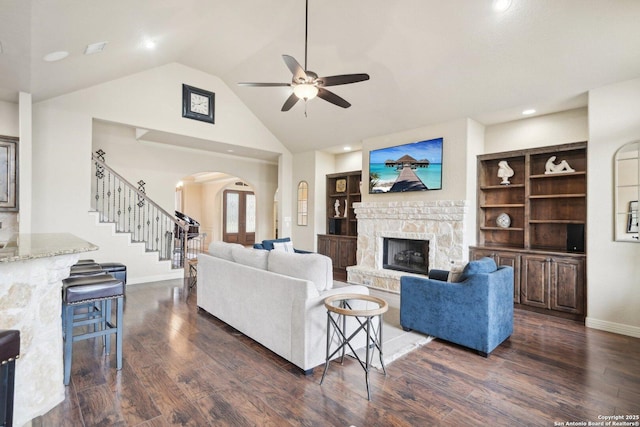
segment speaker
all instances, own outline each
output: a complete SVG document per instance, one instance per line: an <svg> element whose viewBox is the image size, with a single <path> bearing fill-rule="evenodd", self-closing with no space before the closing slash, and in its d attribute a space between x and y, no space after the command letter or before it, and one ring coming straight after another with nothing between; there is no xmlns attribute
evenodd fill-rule
<svg viewBox="0 0 640 427"><path fill-rule="evenodd" d="M573 252L584 253L585 249L584 242L584 224L567 224L567 252Z"/></svg>
<svg viewBox="0 0 640 427"><path fill-rule="evenodd" d="M329 228L328 233L331 234L340 234L341 228L341 224L339 220L334 218L330 218L329 221Z"/></svg>

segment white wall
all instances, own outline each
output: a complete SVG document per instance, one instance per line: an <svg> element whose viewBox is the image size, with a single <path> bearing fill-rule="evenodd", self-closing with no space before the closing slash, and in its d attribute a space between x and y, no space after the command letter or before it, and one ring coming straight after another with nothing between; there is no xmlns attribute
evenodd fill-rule
<svg viewBox="0 0 640 427"><path fill-rule="evenodd" d="M589 136L588 119L588 112L586 107L562 112L523 119L495 125L487 126L485 132L485 153L493 153L568 143L588 140Z"/></svg>
<svg viewBox="0 0 640 427"><path fill-rule="evenodd" d="M92 233L89 228L82 229L77 225L86 222L87 212L90 208L90 162L92 147L94 119L223 143L253 147L278 153L284 158L292 156L282 145L246 107L218 78L178 64L170 64L38 103L33 106L33 193L32 232L71 232L91 241ZM173 209L173 189L177 181L193 172L217 170L240 176L263 194L258 204L271 206L276 181L284 179L291 182L291 167L279 164L276 178L273 167L242 159L150 143L137 143L134 138L123 150L113 149L108 154L107 160L148 181L148 191L165 206ZM216 92L216 125L181 118L181 89L182 82ZM284 204L283 215L290 216L291 203ZM115 146L122 141L109 140Z"/></svg>
<svg viewBox="0 0 640 427"><path fill-rule="evenodd" d="M294 156L293 167L293 183L292 190L293 216L291 231L292 231L291 238L296 249L315 251L316 230L315 225L315 209L316 203L322 203L321 195L316 193L315 188L316 152L310 151L303 153L298 153ZM297 224L297 200L298 186L301 181L306 181L308 185L308 204L307 208L308 216L307 226L301 226ZM284 234L280 237L287 237ZM317 200L314 198L318 196Z"/></svg>
<svg viewBox="0 0 640 427"><path fill-rule="evenodd" d="M587 249L588 253L587 268L588 281L587 290L587 326L619 333L640 337L640 253L640 243L617 242L613 241L613 191L614 179L613 168L615 151L625 143L640 139L640 78L591 90L589 94L588 198L587 205Z"/></svg>
<svg viewBox="0 0 640 427"><path fill-rule="evenodd" d="M468 128L469 123L467 119L459 119L453 121L366 139L363 141L362 162L363 167L362 176L363 183L369 183L369 152L373 150L403 144L443 137L442 189L423 192L389 193L379 194L370 194L365 190L362 195L362 200L368 202L385 202L419 200L435 201L440 200L464 200L468 198L466 178L468 173L475 177L475 165L471 171L467 170L468 164L467 160ZM364 189L368 189L368 184L363 184Z"/></svg>
<svg viewBox="0 0 640 427"><path fill-rule="evenodd" d="M362 158L362 150L345 153L335 154L335 172L346 172L362 170L363 161Z"/></svg>

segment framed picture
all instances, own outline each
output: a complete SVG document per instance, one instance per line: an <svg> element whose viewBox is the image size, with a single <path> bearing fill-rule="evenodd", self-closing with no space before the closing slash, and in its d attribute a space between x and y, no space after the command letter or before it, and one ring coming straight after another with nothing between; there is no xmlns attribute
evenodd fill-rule
<svg viewBox="0 0 640 427"><path fill-rule="evenodd" d="M207 122L213 124L214 122L215 98L215 94L212 92L197 88L184 84L183 83L182 112L182 117Z"/></svg>
<svg viewBox="0 0 640 427"><path fill-rule="evenodd" d="M18 138L0 136L0 211L18 211L17 194L17 171L16 166L17 162L17 146Z"/></svg>
<svg viewBox="0 0 640 427"><path fill-rule="evenodd" d="M639 222L638 207L638 200L634 201L630 201L629 204L628 220L627 233L638 233L640 230Z"/></svg>
<svg viewBox="0 0 640 427"><path fill-rule="evenodd" d="M341 193L346 191L346 179L340 179L336 180L336 192Z"/></svg>

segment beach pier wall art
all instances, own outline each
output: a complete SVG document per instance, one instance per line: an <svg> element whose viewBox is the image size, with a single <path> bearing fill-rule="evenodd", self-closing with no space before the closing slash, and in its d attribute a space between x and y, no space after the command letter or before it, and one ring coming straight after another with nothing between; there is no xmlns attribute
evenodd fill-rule
<svg viewBox="0 0 640 427"><path fill-rule="evenodd" d="M443 138L426 140L374 150L369 152L369 194L382 193L438 190L442 189L442 166Z"/></svg>

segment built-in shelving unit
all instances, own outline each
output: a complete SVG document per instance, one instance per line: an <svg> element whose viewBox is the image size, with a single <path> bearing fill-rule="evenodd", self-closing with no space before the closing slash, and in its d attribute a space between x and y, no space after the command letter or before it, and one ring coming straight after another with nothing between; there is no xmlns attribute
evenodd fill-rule
<svg viewBox="0 0 640 427"><path fill-rule="evenodd" d="M326 175L326 191L327 233L318 235L318 252L332 258L334 270L334 278L346 281L346 267L356 264L357 230L357 221L353 205L361 200L361 171L346 172Z"/></svg>
<svg viewBox="0 0 640 427"><path fill-rule="evenodd" d="M484 155L478 156L478 225L477 246L471 248L471 260L484 256L492 256L497 262L514 266L514 301L525 306L574 318L584 318L585 258L586 205L587 193L586 187L587 169L586 142L576 143ZM502 178L498 176L499 164L505 160L513 171L508 184L502 184ZM563 160L573 169L554 173L546 173L548 165L559 165ZM508 214L510 226L498 225L498 216Z"/></svg>

